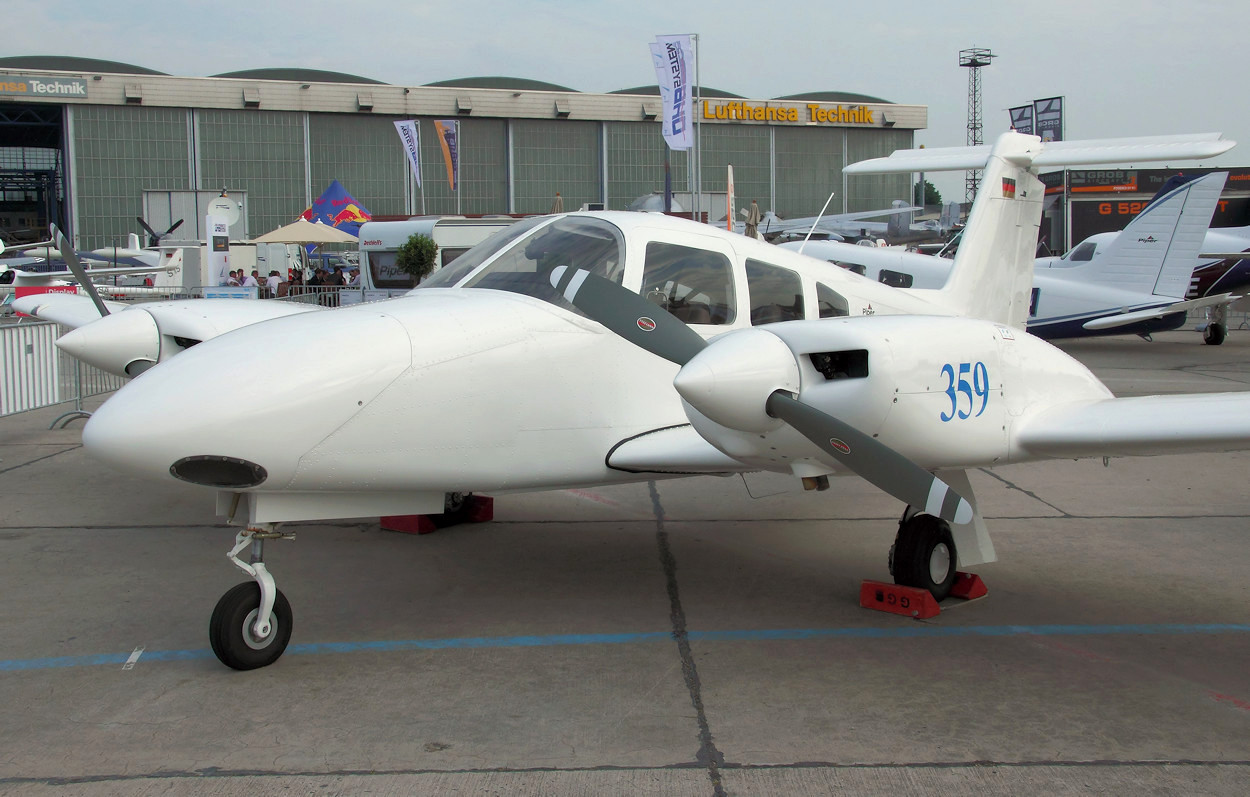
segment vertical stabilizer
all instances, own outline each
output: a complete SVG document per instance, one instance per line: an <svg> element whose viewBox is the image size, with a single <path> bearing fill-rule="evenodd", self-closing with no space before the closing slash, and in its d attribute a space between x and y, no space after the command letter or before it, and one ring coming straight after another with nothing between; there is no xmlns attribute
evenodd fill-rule
<svg viewBox="0 0 1250 797"><path fill-rule="evenodd" d="M940 293L959 315L988 320L1023 329L1028 319L1033 265L1041 218L1044 186L1028 167L1041 142L1038 137L1008 132L1000 137L987 160L979 189L963 233L963 240L955 256L950 276Z"/></svg>

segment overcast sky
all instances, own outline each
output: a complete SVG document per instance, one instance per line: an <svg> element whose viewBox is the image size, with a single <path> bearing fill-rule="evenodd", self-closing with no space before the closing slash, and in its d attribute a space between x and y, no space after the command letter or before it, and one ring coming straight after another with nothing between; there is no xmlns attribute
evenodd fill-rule
<svg viewBox="0 0 1250 797"><path fill-rule="evenodd" d="M531 0L524 2L385 0L355 3L220 0L193 4L123 0L107 3L60 0L6 0L5 55L72 55L121 61L180 76L202 76L250 68L303 67L347 72L393 84L415 86L445 79L497 75L541 80L593 93L655 83L647 45L658 33L698 33L701 84L757 99L814 91L842 90L929 107L929 128L917 132L916 142L931 147L966 143L968 70L958 67L960 49L988 47L997 57L982 74L984 138L988 141L1008 127L1007 108L1050 96L1065 96L1067 139L1215 131L1245 143L1214 163L1224 165L1250 164L1250 106L1244 97L1245 41L1250 32L1250 4L1242 0L1191 0L1183 4L1161 0L1045 0L1035 3L977 0L855 2L821 1L684 3L650 0L614 3ZM962 199L962 175L935 180L948 199Z"/></svg>

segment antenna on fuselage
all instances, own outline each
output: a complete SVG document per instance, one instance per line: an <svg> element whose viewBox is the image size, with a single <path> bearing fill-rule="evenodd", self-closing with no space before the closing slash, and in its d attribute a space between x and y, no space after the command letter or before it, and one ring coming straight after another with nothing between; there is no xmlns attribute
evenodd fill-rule
<svg viewBox="0 0 1250 797"><path fill-rule="evenodd" d="M816 228L832 200L836 192L830 194L830 195L804 239L798 250L798 254L802 254L804 247Z"/></svg>

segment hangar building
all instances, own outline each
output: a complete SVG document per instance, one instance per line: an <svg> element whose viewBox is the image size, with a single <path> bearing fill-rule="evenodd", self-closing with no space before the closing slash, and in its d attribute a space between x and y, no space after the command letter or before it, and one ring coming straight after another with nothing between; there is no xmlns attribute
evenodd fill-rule
<svg viewBox="0 0 1250 797"><path fill-rule="evenodd" d="M205 77L173 76L128 64L60 56L0 57L0 228L0 234L61 221L82 248L110 246L137 230L145 191L230 191L246 197L244 218L230 230L234 237L254 236L290 222L336 178L374 215L546 213L558 191L567 210L592 202L620 210L639 197L664 189L665 145L660 135L659 100L655 86L597 95L530 80L497 77L460 80L417 86L391 85L353 75L303 69L259 69ZM751 100L703 87L698 108L705 193L726 191L726 165L732 164L739 207L753 199L783 216L816 215L831 193L837 194L829 212L884 208L911 195L909 175L843 177L843 165L913 146L914 131L927 125L927 106L897 104L857 94L824 93ZM460 185L456 193L449 186L434 120L458 120L460 129ZM420 120L421 188L416 185L392 121ZM689 154L673 151L670 161L674 191L686 190Z"/></svg>

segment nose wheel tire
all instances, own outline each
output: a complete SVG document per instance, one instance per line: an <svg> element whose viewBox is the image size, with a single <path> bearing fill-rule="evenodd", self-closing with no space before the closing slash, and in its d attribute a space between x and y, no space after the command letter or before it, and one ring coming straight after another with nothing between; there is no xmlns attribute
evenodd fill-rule
<svg viewBox="0 0 1250 797"><path fill-rule="evenodd" d="M254 581L239 584L230 590L218 601L211 618L209 633L212 650L222 663L236 670L250 670L266 666L277 660L287 647L292 631L292 611L288 601L281 591L277 591L271 615L269 632L260 638L253 631L261 601L260 586Z"/></svg>
<svg viewBox="0 0 1250 797"><path fill-rule="evenodd" d="M941 601L948 596L955 581L957 572L957 553L949 525L944 521L932 515L918 514L900 523L900 528L890 555L890 569L896 584L928 590L936 600Z"/></svg>

